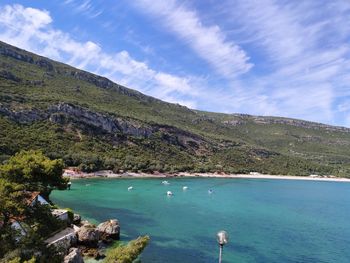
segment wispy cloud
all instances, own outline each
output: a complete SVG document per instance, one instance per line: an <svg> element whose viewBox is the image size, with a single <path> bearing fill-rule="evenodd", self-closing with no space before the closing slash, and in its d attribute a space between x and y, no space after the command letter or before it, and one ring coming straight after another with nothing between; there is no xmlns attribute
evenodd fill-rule
<svg viewBox="0 0 350 263"><path fill-rule="evenodd" d="M275 115L305 119L333 124L350 125L350 84L350 2L346 0L320 1L316 0L295 1L279 0L225 0L219 1L205 0L198 2L179 0L160 1L140 0L130 3L126 1L112 12L107 12L103 1L81 0L67 0L61 3L66 8L72 9L78 17L96 14L94 30L100 25L102 31L108 30L112 37L108 36L108 40L123 45L123 49L112 52L104 51L111 45L103 42L103 36L96 37L101 43L89 41L90 28L84 28L89 34L82 35L81 30L71 34L61 31L48 11L14 5L0 7L0 39L21 47L108 77L120 83L150 95L172 102L177 102L199 109L224 112L236 112L260 115ZM186 64L186 59L177 59L178 53L195 60L193 65L209 64L214 70L208 70L206 66L199 70ZM179 49L164 55L162 47L169 45L169 37L175 39L171 45ZM158 63L161 57L168 57L166 63ZM98 15L99 10L106 10L106 16ZM125 11L123 19L118 19L121 10ZM142 22L152 20L151 26ZM78 21L75 26L82 28ZM118 25L112 23L118 21Z"/></svg>
<svg viewBox="0 0 350 263"><path fill-rule="evenodd" d="M205 26L195 11L185 7L184 5L180 5L176 0L162 1L164 0L138 0L134 3L142 10L161 20L161 24L163 25L181 39L188 45L203 59L211 64L217 72L227 78L234 78L242 74L247 72L252 68L253 64L249 61L249 57L243 49L232 41L227 40L223 31L217 25Z"/></svg>
<svg viewBox="0 0 350 263"><path fill-rule="evenodd" d="M263 59L256 63L256 68L263 67L267 73L262 74L253 71L249 79L242 82L246 89L241 92L239 103L241 109L248 105L253 108L257 105L266 105L263 114L288 116L332 123L340 122L335 105L338 103L339 99L346 95L343 89L349 89L349 85L344 86L343 78L349 78L349 68L350 64L349 55L350 47L346 40L349 36L349 4L345 1L339 1L323 2L310 0L301 2L297 1L290 2L269 0L247 0L231 2L227 0L222 8L223 15L230 18L230 26L235 27L239 26L245 29L235 36L252 46Z"/></svg>
<svg viewBox="0 0 350 263"><path fill-rule="evenodd" d="M64 3L63 4L68 6L74 9L76 11L75 12L83 14L87 16L92 19L93 18L95 18L103 14L103 9L99 8L97 8L91 0L66 0L62 2Z"/></svg>
<svg viewBox="0 0 350 263"><path fill-rule="evenodd" d="M186 105L193 107L197 104L189 99L177 99L178 96L189 95L197 89L197 78L189 76L179 76L151 69L145 62L134 60L127 51L121 51L113 54L105 53L98 44L91 41L81 42L74 40L70 35L59 30L54 29L51 25L52 19L48 11L30 8L26 8L20 5L8 5L0 9L0 39L6 42L20 47L76 66L80 68L92 71L96 73L104 75L116 81L121 84L129 86L157 97L172 102L182 102Z"/></svg>

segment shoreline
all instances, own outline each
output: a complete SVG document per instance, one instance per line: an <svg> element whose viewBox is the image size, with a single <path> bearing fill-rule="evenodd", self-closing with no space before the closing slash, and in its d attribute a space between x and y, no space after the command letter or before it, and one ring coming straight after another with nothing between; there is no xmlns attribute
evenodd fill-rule
<svg viewBox="0 0 350 263"><path fill-rule="evenodd" d="M130 178L128 179L137 178L221 178L244 179L270 179L295 180L315 181L334 182L346 182L350 183L350 178L338 177L332 177L310 176L300 176L280 175L254 174L230 174L208 173L194 173L182 172L173 174L163 173L156 173L152 174L148 173L136 173L132 172L118 173L113 173L112 171L108 170L99 171L91 173L79 172L67 169L66 169L63 175L64 177L68 177L71 179L101 178Z"/></svg>

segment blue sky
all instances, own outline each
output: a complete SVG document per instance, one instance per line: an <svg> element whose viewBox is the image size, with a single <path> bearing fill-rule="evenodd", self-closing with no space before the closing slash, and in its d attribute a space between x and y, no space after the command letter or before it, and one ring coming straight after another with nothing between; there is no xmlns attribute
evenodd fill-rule
<svg viewBox="0 0 350 263"><path fill-rule="evenodd" d="M64 0L12 1L0 0L0 40L43 55L107 77L116 82L163 100L202 110L230 113L241 113L290 117L350 127L350 0L309 0L297 1L275 0L203 0L199 1L163 0L103 0Z"/></svg>

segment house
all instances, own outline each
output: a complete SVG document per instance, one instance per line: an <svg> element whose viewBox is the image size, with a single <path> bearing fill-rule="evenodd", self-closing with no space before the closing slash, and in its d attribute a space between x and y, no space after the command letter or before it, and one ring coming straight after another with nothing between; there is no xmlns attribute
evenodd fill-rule
<svg viewBox="0 0 350 263"><path fill-rule="evenodd" d="M27 231L25 227L25 224L21 222L22 220L18 218L11 218L9 221L9 225L13 230L17 231L18 235L16 235L15 240L18 241L24 236L27 234ZM0 227L1 229L4 225L4 223L1 219L0 221Z"/></svg>
<svg viewBox="0 0 350 263"><path fill-rule="evenodd" d="M49 204L40 194L40 192L27 192L27 194L26 203L31 206L33 206L37 204L44 205L49 205ZM63 221L68 221L69 219L68 210L60 209L52 209L51 211L52 215L59 219Z"/></svg>
<svg viewBox="0 0 350 263"><path fill-rule="evenodd" d="M12 220L11 221L11 228L18 231L21 235L21 236L25 236L27 233L27 232L20 221L15 219L14 219ZM18 238L17 238L18 240L17 241L20 239Z"/></svg>
<svg viewBox="0 0 350 263"><path fill-rule="evenodd" d="M69 219L68 210L60 209L53 209L51 213L52 213L52 215L59 219L63 221L68 221Z"/></svg>
<svg viewBox="0 0 350 263"><path fill-rule="evenodd" d="M33 206L39 203L39 204L44 205L49 205L49 204L40 194L40 192L26 192L27 195L26 202L28 205Z"/></svg>

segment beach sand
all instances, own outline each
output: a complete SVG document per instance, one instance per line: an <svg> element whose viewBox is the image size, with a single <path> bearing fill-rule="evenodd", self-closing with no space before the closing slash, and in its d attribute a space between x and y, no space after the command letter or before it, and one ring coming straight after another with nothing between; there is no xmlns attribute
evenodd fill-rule
<svg viewBox="0 0 350 263"><path fill-rule="evenodd" d="M66 169L63 176L68 177L72 179L87 178L165 178L188 177L219 178L234 178L257 179L272 179L295 180L322 181L343 182L350 182L350 178L331 177L313 176L300 176L278 175L271 175L255 173L253 174L232 174L210 173L191 173L183 172L171 174L163 173L135 173L131 172L119 173L113 173L113 171L107 170L99 171L91 173L87 173Z"/></svg>

